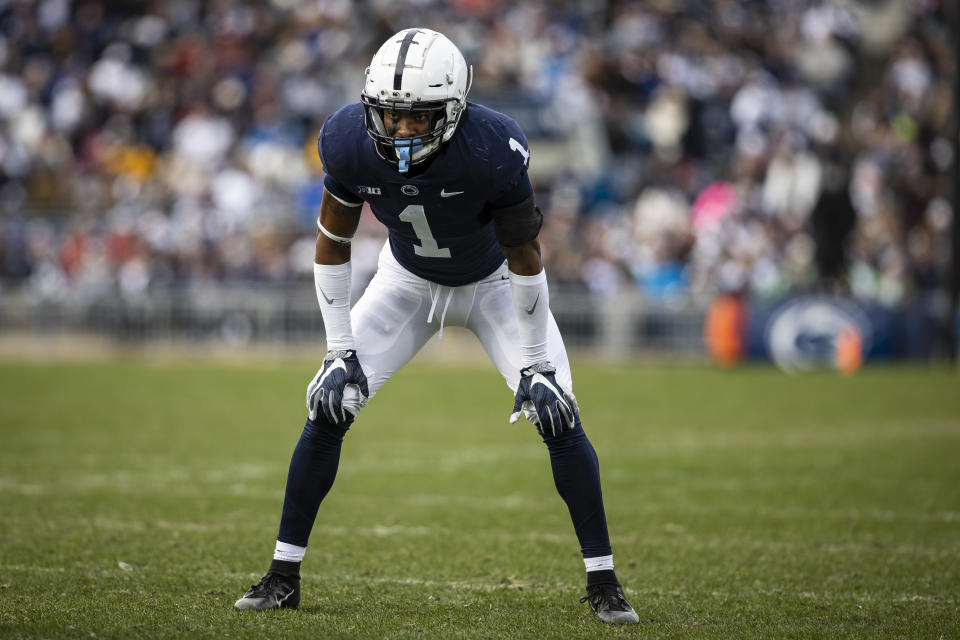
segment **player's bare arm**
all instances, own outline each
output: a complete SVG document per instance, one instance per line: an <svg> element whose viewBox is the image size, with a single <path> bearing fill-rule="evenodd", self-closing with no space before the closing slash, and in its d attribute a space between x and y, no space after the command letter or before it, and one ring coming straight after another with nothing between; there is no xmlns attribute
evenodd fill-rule
<svg viewBox="0 0 960 640"><path fill-rule="evenodd" d="M508 247L501 244L501 248L507 260L509 270L518 275L531 276L539 274L543 269L541 258L540 244L538 238L534 239L515 247Z"/></svg>
<svg viewBox="0 0 960 640"><path fill-rule="evenodd" d="M315 256L315 264L335 265L343 264L350 260L351 254L349 239L353 237L358 227L362 207L344 204L328 192L324 191L319 215Z"/></svg>

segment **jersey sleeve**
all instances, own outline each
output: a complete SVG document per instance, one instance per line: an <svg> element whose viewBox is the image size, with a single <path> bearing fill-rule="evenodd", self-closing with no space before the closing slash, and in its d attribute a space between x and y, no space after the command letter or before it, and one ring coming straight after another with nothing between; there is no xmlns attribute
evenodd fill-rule
<svg viewBox="0 0 960 640"><path fill-rule="evenodd" d="M324 179L324 189L341 202L349 206L359 206L363 204L363 200L359 200L349 192L350 191L334 178L331 174L327 173Z"/></svg>
<svg viewBox="0 0 960 640"><path fill-rule="evenodd" d="M516 204L528 198L534 193L528 174L530 157L529 146L526 138L518 124L510 118L505 117L499 122L496 148L492 154L491 197L487 206L494 208L502 208Z"/></svg>
<svg viewBox="0 0 960 640"><path fill-rule="evenodd" d="M525 170L522 175L517 178L516 182L506 188L489 201L488 206L495 209L508 207L523 201L530 197L533 193L532 185Z"/></svg>
<svg viewBox="0 0 960 640"><path fill-rule="evenodd" d="M318 154L325 173L324 186L327 191L343 203L350 205L359 205L364 202L347 186L349 182L349 162L344 161L349 155L348 150L344 148L348 140L338 129L338 114L334 114L327 121L322 128L318 138Z"/></svg>

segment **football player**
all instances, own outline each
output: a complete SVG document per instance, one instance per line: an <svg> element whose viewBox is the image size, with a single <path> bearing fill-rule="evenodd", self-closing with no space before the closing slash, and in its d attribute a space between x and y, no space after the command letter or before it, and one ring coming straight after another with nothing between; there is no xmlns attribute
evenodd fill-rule
<svg viewBox="0 0 960 640"><path fill-rule="evenodd" d="M537 239L542 220L527 173L531 155L523 132L511 118L466 100L473 76L458 48L442 34L423 28L404 30L389 38L372 58L359 103L348 105L327 118L319 137L318 151L327 175L319 216L314 270L316 291L330 349L306 391L307 421L292 456L274 557L266 575L234 604L238 610L296 608L300 600L299 570L320 503L334 482L344 435L367 401L445 325L463 326L475 334L515 395L511 423L523 416L535 425L548 450L556 488L569 509L587 570L586 601L603 622L618 624L639 622L616 579L602 499L597 456L581 425L565 348L549 306L549 294ZM365 201L389 233L373 279L351 312L351 243Z"/></svg>

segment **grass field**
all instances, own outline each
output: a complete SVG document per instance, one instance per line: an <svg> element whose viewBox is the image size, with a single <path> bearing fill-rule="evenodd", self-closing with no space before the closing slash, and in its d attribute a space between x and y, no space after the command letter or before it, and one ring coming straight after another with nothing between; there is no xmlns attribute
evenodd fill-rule
<svg viewBox="0 0 960 640"><path fill-rule="evenodd" d="M0 637L9 638L910 638L958 638L960 630L960 378L945 370L895 368L869 369L849 379L827 374L792 378L762 367L723 372L690 366L621 366L610 370L579 361L574 371L585 426L599 454L617 571L643 624L629 628L604 628L579 601L584 581L576 540L552 482L545 449L529 424L507 425L512 398L491 367L414 364L387 385L347 436L338 481L322 508L305 561L301 610L254 614L233 612L232 603L264 571L272 550L289 456L303 422L303 389L313 370L309 364L215 365L130 362L106 364L0 364Z"/></svg>

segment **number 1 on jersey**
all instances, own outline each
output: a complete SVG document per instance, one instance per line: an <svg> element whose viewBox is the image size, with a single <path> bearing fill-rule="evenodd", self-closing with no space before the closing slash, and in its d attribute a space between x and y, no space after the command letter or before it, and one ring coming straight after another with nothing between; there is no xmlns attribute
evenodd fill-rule
<svg viewBox="0 0 960 640"><path fill-rule="evenodd" d="M422 205L409 205L398 215L399 219L410 223L421 244L413 246L415 254L422 257L443 258L451 258L450 248L439 248L438 244L432 233L426 218L425 210Z"/></svg>

